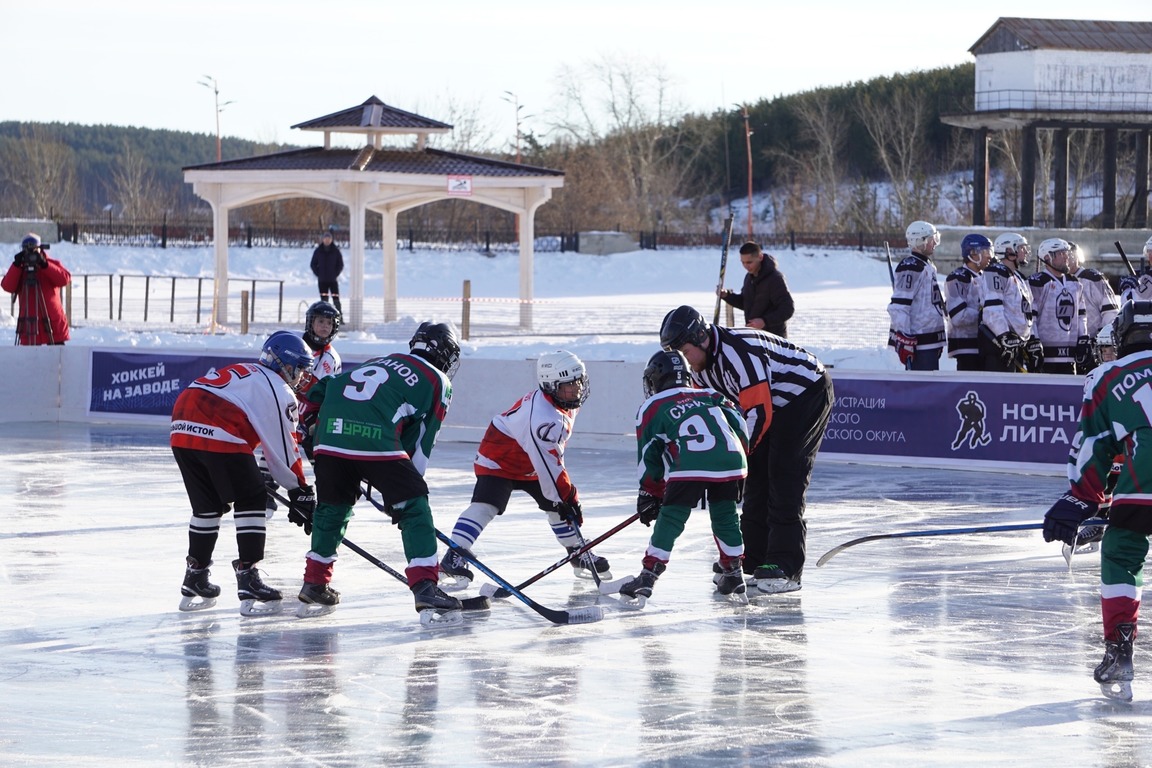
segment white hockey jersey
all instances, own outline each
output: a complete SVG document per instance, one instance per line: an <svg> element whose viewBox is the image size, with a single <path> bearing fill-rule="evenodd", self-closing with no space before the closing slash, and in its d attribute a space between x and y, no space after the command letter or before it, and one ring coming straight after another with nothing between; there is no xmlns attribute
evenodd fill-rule
<svg viewBox="0 0 1152 768"><path fill-rule="evenodd" d="M481 442L474 463L476 475L493 475L514 480L530 481L538 480L544 496L554 502L574 503L578 501L577 491L570 479L564 464L564 452L579 409L570 411L557 407L544 392L538 389L523 396L509 409L492 420Z"/></svg>
<svg viewBox="0 0 1152 768"><path fill-rule="evenodd" d="M892 331L917 338L917 349L926 350L942 348L946 342L944 301L939 287L937 270L930 259L914 252L901 261L894 271L894 283L892 297L888 310ZM889 344L895 346L891 332Z"/></svg>
<svg viewBox="0 0 1152 768"><path fill-rule="evenodd" d="M1097 270L1089 268L1080 268L1074 274L1081 286L1088 335L1094 339L1102 328L1112 322L1118 313L1119 305L1117 298L1106 276Z"/></svg>
<svg viewBox="0 0 1152 768"><path fill-rule="evenodd" d="M993 339L1011 331L1024 340L1031 338L1034 312L1032 292L1028 283L1020 274L999 261L988 265L982 274L984 284L983 291L984 302L981 317L981 323Z"/></svg>
<svg viewBox="0 0 1152 768"><path fill-rule="evenodd" d="M171 446L220 453L253 453L257 446L261 447L269 471L278 484L288 488L296 488L306 484L301 457L295 435L298 417L298 406L294 392L277 373L261 365L252 363L236 363L212 370L194 381L179 395L173 409L170 431Z"/></svg>
<svg viewBox="0 0 1152 768"><path fill-rule="evenodd" d="M977 343L981 309L983 305L983 280L980 273L974 271L965 265L958 268L948 275L945 282L945 295L948 326L947 331L948 357L955 357L959 355L978 355Z"/></svg>
<svg viewBox="0 0 1152 768"><path fill-rule="evenodd" d="M1121 304L1130 301L1152 301L1152 277L1146 273L1138 276L1126 276L1121 279L1119 285L1121 292Z"/></svg>
<svg viewBox="0 0 1152 768"><path fill-rule="evenodd" d="M1055 276L1046 269L1029 277L1028 282L1033 294L1035 318L1033 334L1042 342L1045 362L1060 363L1074 363L1076 345L1079 338L1088 336L1080 283L1074 276L1068 275Z"/></svg>

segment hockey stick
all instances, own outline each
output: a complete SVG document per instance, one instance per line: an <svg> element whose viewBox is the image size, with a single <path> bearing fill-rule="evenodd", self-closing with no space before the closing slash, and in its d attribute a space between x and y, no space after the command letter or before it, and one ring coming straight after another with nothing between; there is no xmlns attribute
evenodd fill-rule
<svg viewBox="0 0 1152 768"><path fill-rule="evenodd" d="M1137 273L1129 259L1120 241L1114 241L1114 245L1126 266L1131 276L1138 277Z"/></svg>
<svg viewBox="0 0 1152 768"><path fill-rule="evenodd" d="M534 611L555 624L577 624L598 622L604 617L600 606L590 606L568 610L551 609L541 605L522 593L509 582L505 580L439 530L435 529L436 537L459 556L466 560Z"/></svg>
<svg viewBox="0 0 1152 768"><path fill-rule="evenodd" d="M407 577L378 558L346 538L342 540L343 545L374 565L408 586L408 581ZM490 609L490 599L486 596L461 599L462 609L467 611L484 610ZM276 492L270 491L270 495L286 505L290 509L294 508L300 513L299 508L288 499Z"/></svg>
<svg viewBox="0 0 1152 768"><path fill-rule="evenodd" d="M936 529L921 531L912 531L884 534L871 535L851 540L833 548L820 557L817 563L817 567L821 567L837 554L851 547L871 541L902 538L924 537L1014 531L1043 529L1044 523L1036 523L1014 524L947 529ZM1097 518L1089 518L1080 526L1099 526L1102 522Z"/></svg>
<svg viewBox="0 0 1152 768"><path fill-rule="evenodd" d="M510 596L516 597L542 616L556 624L569 624L592 623L603 619L603 613L599 606L590 606L569 611L550 609L535 602L474 557L465 549L459 546L439 530L434 529L438 539L458 555L466 560L506 590ZM370 503L383 513L388 514L387 506L377 501L369 494L365 494ZM487 600L487 595L472 599Z"/></svg>
<svg viewBox="0 0 1152 768"><path fill-rule="evenodd" d="M573 551L563 558L531 577L516 586L516 590L522 590L581 555L639 519L640 514L636 513L603 534ZM481 594L501 599L508 597L512 594L503 588L498 588L486 583L480 589Z"/></svg>
<svg viewBox="0 0 1152 768"><path fill-rule="evenodd" d="M885 240L884 245L890 277L890 281L893 289L895 285L894 271L889 242Z"/></svg>
<svg viewBox="0 0 1152 768"><path fill-rule="evenodd" d="M713 324L719 323L722 300L720 295L723 289L726 271L726 265L731 238L734 217L731 211L724 223L723 230L721 235L722 241L722 248L721 259L717 289L717 296Z"/></svg>

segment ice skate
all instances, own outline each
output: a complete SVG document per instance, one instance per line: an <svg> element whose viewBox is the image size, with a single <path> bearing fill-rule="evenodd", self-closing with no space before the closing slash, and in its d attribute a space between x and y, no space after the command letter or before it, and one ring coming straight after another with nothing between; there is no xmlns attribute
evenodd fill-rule
<svg viewBox="0 0 1152 768"><path fill-rule="evenodd" d="M474 572L467 567L468 561L465 557L453 549L449 549L440 563L441 581L441 588L448 591L460 591L469 587L474 578ZM460 548L471 557L471 550Z"/></svg>
<svg viewBox="0 0 1152 768"><path fill-rule="evenodd" d="M781 594L801 590L800 574L790 575L778 566L774 564L758 566L753 575L757 588L761 593L770 594Z"/></svg>
<svg viewBox="0 0 1152 768"><path fill-rule="evenodd" d="M1106 649L1102 662L1094 669L1094 678L1099 684L1103 695L1114 700L1129 702L1133 699L1131 685L1134 675L1132 659L1133 640L1136 628L1133 623L1118 624L1115 631L1120 640L1106 640Z"/></svg>
<svg viewBox="0 0 1152 768"><path fill-rule="evenodd" d="M460 600L447 594L437 586L436 582L426 578L410 588L415 598L415 609L419 613L421 625L428 629L462 624L462 605Z"/></svg>
<svg viewBox="0 0 1152 768"><path fill-rule="evenodd" d="M232 565L236 573L238 588L238 597L240 601L240 613L245 616L265 616L279 614L283 609L281 592L264 584L254 564L247 568L242 568L241 560L234 560Z"/></svg>
<svg viewBox="0 0 1152 768"><path fill-rule="evenodd" d="M602 580L612 578L609 561L603 557L597 556L589 550L578 557L573 558L570 562L577 577L588 579L593 579L593 571ZM567 552L571 553L578 551L579 547L569 547Z"/></svg>
<svg viewBox="0 0 1152 768"><path fill-rule="evenodd" d="M331 588L329 584L323 584L304 582L297 599L301 602L296 615L301 618L314 618L332 613L340 600L339 592Z"/></svg>
<svg viewBox="0 0 1152 768"><path fill-rule="evenodd" d="M1062 553L1069 568L1073 557L1096 552L1100 550L1100 543L1106 530L1107 518L1098 517L1085 520L1080 527L1072 545L1062 544Z"/></svg>
<svg viewBox="0 0 1152 768"><path fill-rule="evenodd" d="M202 567L195 559L188 557L187 562L186 572L181 590L182 598L178 609L185 612L192 612L211 608L215 606L220 592L220 587L209 582L210 572L208 568L211 562Z"/></svg>
<svg viewBox="0 0 1152 768"><path fill-rule="evenodd" d="M726 596L730 602L744 605L748 604L747 588L741 568L741 559L735 559L727 569L723 569L717 574L713 578L717 593Z"/></svg>
<svg viewBox="0 0 1152 768"><path fill-rule="evenodd" d="M653 570L644 568L637 577L629 579L619 587L619 593L621 597L621 604L627 607L639 609L643 608L648 600L652 595L654 585L660 575L667 568L661 563L656 563Z"/></svg>

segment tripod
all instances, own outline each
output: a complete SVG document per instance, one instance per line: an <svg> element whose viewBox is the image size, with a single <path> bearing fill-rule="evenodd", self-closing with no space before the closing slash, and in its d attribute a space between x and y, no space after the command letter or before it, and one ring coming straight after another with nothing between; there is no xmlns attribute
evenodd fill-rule
<svg viewBox="0 0 1152 768"><path fill-rule="evenodd" d="M49 344L55 344L54 335L45 298L40 288L35 265L26 265L23 271L18 291L14 298L19 297L20 307L20 314L17 318L15 338L15 345L21 345L22 338L25 345L35 345L39 330L43 328L47 335Z"/></svg>

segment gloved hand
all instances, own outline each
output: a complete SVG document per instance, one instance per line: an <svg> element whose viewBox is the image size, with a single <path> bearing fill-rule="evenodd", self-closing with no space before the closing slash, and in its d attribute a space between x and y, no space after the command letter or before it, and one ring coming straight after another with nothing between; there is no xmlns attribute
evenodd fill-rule
<svg viewBox="0 0 1152 768"><path fill-rule="evenodd" d="M1078 368L1084 368L1095 363L1095 349L1090 336L1080 336L1077 341L1074 353L1074 359Z"/></svg>
<svg viewBox="0 0 1152 768"><path fill-rule="evenodd" d="M897 331L892 332L892 339L901 364L907 365L914 355L917 344L917 340L913 337L909 336Z"/></svg>
<svg viewBox="0 0 1152 768"><path fill-rule="evenodd" d="M646 526L650 526L657 518L661 507L661 500L642 490L638 493L637 502L637 512L639 515L639 521Z"/></svg>
<svg viewBox="0 0 1152 768"><path fill-rule="evenodd" d="M579 501L574 501L570 503L564 502L558 502L554 503L554 511L559 514L562 520L574 526L579 527L583 524L582 509Z"/></svg>
<svg viewBox="0 0 1152 768"><path fill-rule="evenodd" d="M1020 361L1021 355L1026 349L1023 341L1015 332L1009 331L995 338L995 343L999 350L1000 356L1006 366L1015 367Z"/></svg>
<svg viewBox="0 0 1152 768"><path fill-rule="evenodd" d="M289 490L288 494L292 504L289 509L288 520L304 528L305 533L310 535L312 531L312 521L316 506L315 492L311 486L306 485L298 488Z"/></svg>
<svg viewBox="0 0 1152 768"><path fill-rule="evenodd" d="M1098 510L1097 504L1079 499L1070 493L1066 493L1061 496L1045 514L1043 526L1043 536L1045 541L1049 542L1058 540L1071 546L1081 523L1097 514Z"/></svg>
<svg viewBox="0 0 1152 768"><path fill-rule="evenodd" d="M1034 372L1039 371L1043 363L1044 357L1043 343L1038 339L1033 337L1028 339L1024 346L1024 352L1027 368Z"/></svg>

